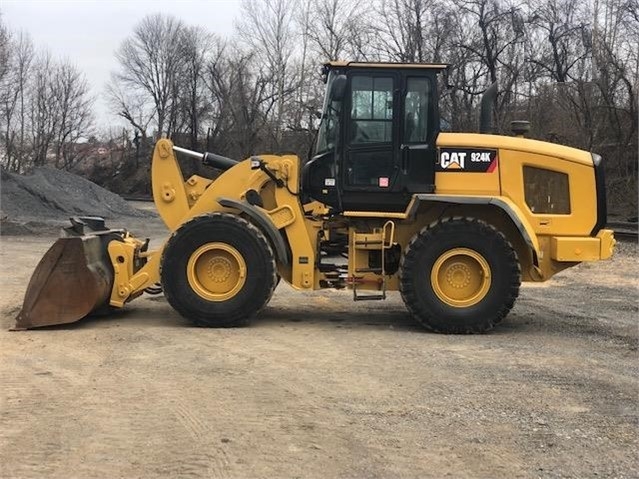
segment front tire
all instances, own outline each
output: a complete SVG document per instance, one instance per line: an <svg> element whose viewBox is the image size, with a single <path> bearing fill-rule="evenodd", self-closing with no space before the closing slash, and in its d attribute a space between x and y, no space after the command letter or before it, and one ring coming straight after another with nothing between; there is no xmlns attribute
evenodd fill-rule
<svg viewBox="0 0 639 479"><path fill-rule="evenodd" d="M193 218L176 230L167 243L161 261L161 280L164 293L170 305L184 317L200 326L215 327L235 326L245 322L257 314L268 302L276 285L276 270L273 252L266 238L258 228L242 218L226 213L212 213Z"/></svg>
<svg viewBox="0 0 639 479"><path fill-rule="evenodd" d="M400 268L400 292L409 311L427 329L442 333L479 333L489 331L507 315L517 298L521 281L521 271L516 252L504 235L484 221L471 218L447 218L423 229L412 239L401 261Z"/></svg>

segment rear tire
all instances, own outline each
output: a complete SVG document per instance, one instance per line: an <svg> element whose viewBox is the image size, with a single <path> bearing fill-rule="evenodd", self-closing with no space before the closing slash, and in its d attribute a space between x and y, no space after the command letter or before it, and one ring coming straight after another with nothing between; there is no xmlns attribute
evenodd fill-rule
<svg viewBox="0 0 639 479"><path fill-rule="evenodd" d="M470 218L447 218L423 229L412 239L400 263L400 292L407 307L414 317L429 330L442 333L481 333L490 330L505 317L513 306L518 294L521 281L521 271L516 253L504 235L484 221Z"/></svg>
<svg viewBox="0 0 639 479"><path fill-rule="evenodd" d="M259 229L244 219L227 213L212 213L193 218L176 230L166 244L161 261L161 281L165 296L171 306L183 316L199 326L214 327L225 327L243 324L256 315L266 305L273 293L277 278L273 252L266 238Z"/></svg>

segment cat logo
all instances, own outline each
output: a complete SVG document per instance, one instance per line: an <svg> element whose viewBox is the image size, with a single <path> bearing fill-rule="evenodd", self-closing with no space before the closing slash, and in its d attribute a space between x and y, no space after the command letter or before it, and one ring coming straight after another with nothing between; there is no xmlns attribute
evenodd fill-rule
<svg viewBox="0 0 639 479"><path fill-rule="evenodd" d="M454 148L441 148L439 152L439 158L436 167L436 171L441 172L449 172L490 173L495 172L498 164L498 150L486 149Z"/></svg>
<svg viewBox="0 0 639 479"><path fill-rule="evenodd" d="M440 164L442 169L464 169L466 154L466 152L455 152L443 151L440 156Z"/></svg>

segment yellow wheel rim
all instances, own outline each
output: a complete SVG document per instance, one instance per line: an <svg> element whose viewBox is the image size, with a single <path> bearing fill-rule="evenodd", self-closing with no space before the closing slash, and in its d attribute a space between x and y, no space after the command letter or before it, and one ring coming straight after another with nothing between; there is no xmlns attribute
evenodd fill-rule
<svg viewBox="0 0 639 479"><path fill-rule="evenodd" d="M490 289L491 281L491 270L485 258L475 251L465 248L457 248L444 252L434 263L431 273L431 285L438 298L447 305L460 308L469 307L478 303L484 298Z"/></svg>
<svg viewBox="0 0 639 479"><path fill-rule="evenodd" d="M235 296L242 288L246 280L246 264L243 257L237 249L225 243L216 242L206 244L197 249L190 257L187 266L187 277L190 285L195 292L204 299L211 301L225 301Z"/></svg>

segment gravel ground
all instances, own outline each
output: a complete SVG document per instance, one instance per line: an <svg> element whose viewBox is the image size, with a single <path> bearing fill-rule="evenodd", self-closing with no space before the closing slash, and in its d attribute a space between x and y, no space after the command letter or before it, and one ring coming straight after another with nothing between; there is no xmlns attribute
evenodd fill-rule
<svg viewBox="0 0 639 479"><path fill-rule="evenodd" d="M36 478L191 477L412 477L551 478L638 477L637 373L639 264L635 244L621 244L612 261L578 265L544 284L525 285L512 313L490 335L448 336L425 333L410 318L396 293L384 302L353 303L349 292L322 291L304 295L280 284L269 307L250 327L234 329L202 329L191 327L160 297L143 296L109 318L90 318L70 326L23 332L8 332L32 269L54 238L27 236L1 239L0 339L0 477ZM157 219L125 219L131 230L158 238L165 232Z"/></svg>

